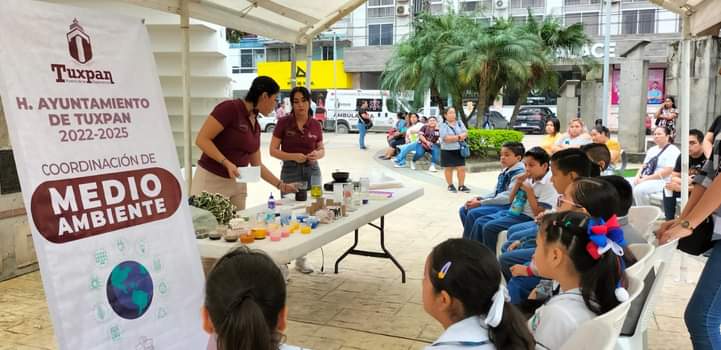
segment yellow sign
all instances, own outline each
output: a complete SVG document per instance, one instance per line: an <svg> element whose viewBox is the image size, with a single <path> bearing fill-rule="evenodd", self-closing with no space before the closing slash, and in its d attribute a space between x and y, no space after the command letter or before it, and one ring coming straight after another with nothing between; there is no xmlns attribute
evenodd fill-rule
<svg viewBox="0 0 721 350"><path fill-rule="evenodd" d="M352 88L352 80L350 75L344 71L344 60L336 60L335 63L336 70L335 75L335 85L334 82L333 61L312 61L311 72L311 89L330 89L334 88L345 89ZM281 90L291 90L291 62L286 61L280 62L264 62L258 63L258 76L262 75L272 77L280 86ZM306 61L297 61L296 86L305 86L306 80Z"/></svg>

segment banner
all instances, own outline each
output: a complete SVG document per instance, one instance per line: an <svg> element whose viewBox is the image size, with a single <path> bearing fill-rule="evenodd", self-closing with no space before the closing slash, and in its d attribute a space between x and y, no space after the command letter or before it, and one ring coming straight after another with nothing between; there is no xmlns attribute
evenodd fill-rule
<svg viewBox="0 0 721 350"><path fill-rule="evenodd" d="M647 96L647 104L659 104L663 103L665 92L664 93L665 85L665 69L648 69Z"/></svg>
<svg viewBox="0 0 721 350"><path fill-rule="evenodd" d="M208 337L202 333L199 311L202 304L203 275L188 208L182 193L179 166L147 31L140 19L120 16L114 13L25 0L2 0L0 9L0 90L44 287L59 349L197 349L206 347Z"/></svg>

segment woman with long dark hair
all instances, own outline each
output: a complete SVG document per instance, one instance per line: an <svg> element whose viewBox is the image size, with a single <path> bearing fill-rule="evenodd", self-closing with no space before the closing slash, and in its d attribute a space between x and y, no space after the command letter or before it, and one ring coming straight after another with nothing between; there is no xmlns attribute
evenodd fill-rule
<svg viewBox="0 0 721 350"><path fill-rule="evenodd" d="M675 137L676 121L678 117L678 111L673 97L668 96L664 101L655 114L655 123L657 127L666 127L670 130L671 140Z"/></svg>
<svg viewBox="0 0 721 350"><path fill-rule="evenodd" d="M310 102L310 92L304 87L296 87L291 90L290 95L292 107L291 113L286 117L278 120L270 145L270 155L283 161L283 165L280 176L282 181L288 183L304 183L306 188L310 188L311 177L316 176L321 177L321 172L317 161L325 156L322 127L319 121L311 117ZM296 259L296 269L303 273L312 273L313 269L307 265L305 257Z"/></svg>
<svg viewBox="0 0 721 350"><path fill-rule="evenodd" d="M245 98L224 101L217 105L205 121L196 138L196 144L203 152L198 162L198 167L192 180L191 195L199 194L204 191L221 194L229 199L240 210L244 209L247 195L246 183L236 182L239 172L238 167L253 166L261 166L261 177L267 182L281 191L287 193L296 191L295 187L282 181L272 174L262 163L260 149L260 128L257 118L259 114L268 115L276 105L276 97L279 91L279 86L271 77L259 76L253 82Z"/></svg>

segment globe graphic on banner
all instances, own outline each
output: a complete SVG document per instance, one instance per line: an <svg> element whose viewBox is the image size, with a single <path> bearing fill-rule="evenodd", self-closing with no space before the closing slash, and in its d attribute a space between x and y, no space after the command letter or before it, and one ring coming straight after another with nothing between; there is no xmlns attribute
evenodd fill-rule
<svg viewBox="0 0 721 350"><path fill-rule="evenodd" d="M116 266L112 271L108 279L106 288L107 296L109 303L116 314L125 319L135 319L141 317L148 309L152 301L153 295L153 282L149 272L142 264L134 261L124 261Z"/></svg>

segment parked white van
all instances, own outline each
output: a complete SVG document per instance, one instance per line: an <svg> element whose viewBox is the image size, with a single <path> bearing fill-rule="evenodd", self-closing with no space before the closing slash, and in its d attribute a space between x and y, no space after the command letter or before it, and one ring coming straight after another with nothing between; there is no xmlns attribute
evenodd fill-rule
<svg viewBox="0 0 721 350"><path fill-rule="evenodd" d="M397 109L400 104L390 97L390 92L382 90L362 90L328 90L326 100L327 118L324 127L329 130L334 130L339 133L357 132L358 115L358 111L363 102L368 102L368 111L373 121L373 126L372 131L385 131L393 127L397 120Z"/></svg>

